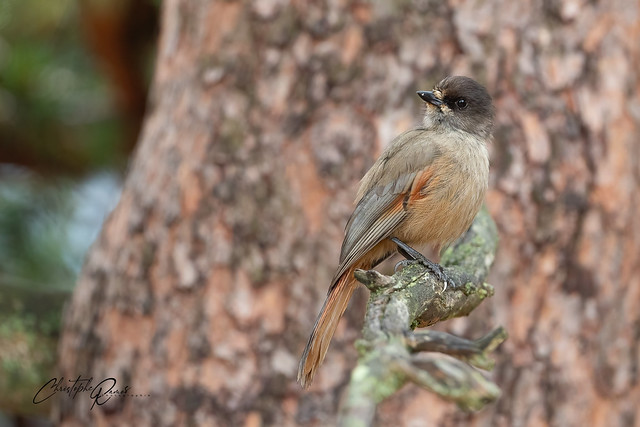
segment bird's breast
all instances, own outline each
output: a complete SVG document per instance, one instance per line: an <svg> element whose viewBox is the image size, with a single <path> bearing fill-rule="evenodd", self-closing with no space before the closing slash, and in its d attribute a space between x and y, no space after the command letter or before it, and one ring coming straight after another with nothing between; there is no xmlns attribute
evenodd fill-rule
<svg viewBox="0 0 640 427"><path fill-rule="evenodd" d="M397 230L395 236L409 244L431 244L435 246L444 246L454 241L468 229L483 203L488 183L489 166L487 149L484 143L478 144L474 141L471 145L465 140L465 144L455 145L438 157L428 169L431 175L421 188L411 190L419 192L406 207L410 215Z"/></svg>

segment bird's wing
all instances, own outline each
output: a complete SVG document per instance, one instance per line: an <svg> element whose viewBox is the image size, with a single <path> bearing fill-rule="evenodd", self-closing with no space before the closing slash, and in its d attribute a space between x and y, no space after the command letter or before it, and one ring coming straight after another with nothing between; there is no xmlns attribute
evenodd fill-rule
<svg viewBox="0 0 640 427"><path fill-rule="evenodd" d="M422 131L413 131L403 133L377 161L386 163L372 167L371 171L379 176L363 178L363 184L369 187L362 195L346 226L340 258L340 263L333 280L333 284L359 259L381 241L389 236L408 215L407 207L433 173L431 165L437 152L423 140L419 150L411 155L414 150L406 150L407 144L411 144L415 137L425 138ZM385 169L390 172L381 174Z"/></svg>
<svg viewBox="0 0 640 427"><path fill-rule="evenodd" d="M396 181L383 186L376 186L363 196L357 205L347 224L340 257L340 265L336 273L336 277L340 276L345 270L383 239L389 236L390 232L397 227L407 214L403 201L406 193L415 178L415 172L403 176Z"/></svg>

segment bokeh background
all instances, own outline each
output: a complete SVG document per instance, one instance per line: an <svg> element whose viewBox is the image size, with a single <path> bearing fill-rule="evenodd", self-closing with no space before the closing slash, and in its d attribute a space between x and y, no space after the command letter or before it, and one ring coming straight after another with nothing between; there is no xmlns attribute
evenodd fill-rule
<svg viewBox="0 0 640 427"><path fill-rule="evenodd" d="M0 425L23 424L30 421L46 419L51 405L32 405L34 390L54 375L56 345L60 332L63 306L74 288L85 254L97 235L105 217L117 203L129 158L137 140L143 117L154 60L160 1L45 1L3 0L0 4Z"/></svg>
<svg viewBox="0 0 640 427"><path fill-rule="evenodd" d="M286 0L40 1L3 0L0 4L0 153L2 184L0 206L0 370L0 405L5 425L41 422L47 413L52 423L140 425L333 425L356 353L352 344L359 334L366 293L355 296L313 387L305 393L295 383L296 364L332 276L358 181L392 137L420 121L420 104L414 94L451 74L468 74L485 84L498 107L487 206L498 225L501 242L489 279L497 294L466 318L437 325L444 330L473 339L502 324L511 336L496 353L496 368L489 375L503 389L503 397L478 414L468 414L410 385L379 406L376 425L561 425L634 426L640 422L640 173L640 5L629 0L290 1ZM33 391L49 377L115 376L145 398L117 400L89 412L87 397L51 399L52 405L32 405Z"/></svg>

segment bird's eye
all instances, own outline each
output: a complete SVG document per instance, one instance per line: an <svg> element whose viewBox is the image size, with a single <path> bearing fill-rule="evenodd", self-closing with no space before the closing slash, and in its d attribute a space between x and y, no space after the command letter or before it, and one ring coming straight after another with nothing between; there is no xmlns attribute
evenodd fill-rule
<svg viewBox="0 0 640 427"><path fill-rule="evenodd" d="M459 98L455 103L457 107L461 110L465 109L468 105L468 104L465 99L461 98Z"/></svg>

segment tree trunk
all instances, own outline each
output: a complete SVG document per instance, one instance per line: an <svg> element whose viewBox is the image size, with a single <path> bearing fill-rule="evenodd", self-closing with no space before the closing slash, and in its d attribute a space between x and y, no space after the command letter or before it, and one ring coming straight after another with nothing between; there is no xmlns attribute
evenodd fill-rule
<svg viewBox="0 0 640 427"><path fill-rule="evenodd" d="M640 19L636 2L530 1L483 0L438 2L328 2L166 0L163 4L160 41L150 109L120 202L91 250L69 309L59 352L59 375L69 378L94 376L93 384L110 376L133 397L116 397L93 407L88 391L72 397L58 392L55 419L68 423L257 425L332 424L356 354L353 344L362 323L364 291L347 312L312 389L305 393L294 383L297 362L333 274L357 182L387 142L420 119L420 103L413 91L429 88L447 74L469 74L487 85L498 109L488 206L500 230L501 243L489 281L497 294L468 318L443 325L456 334L476 338L501 323L511 336L498 352L493 378L504 392L499 401L478 414L467 414L410 385L378 407L378 425L631 425L639 423L640 301L640 146L638 141L640 118Z"/></svg>

